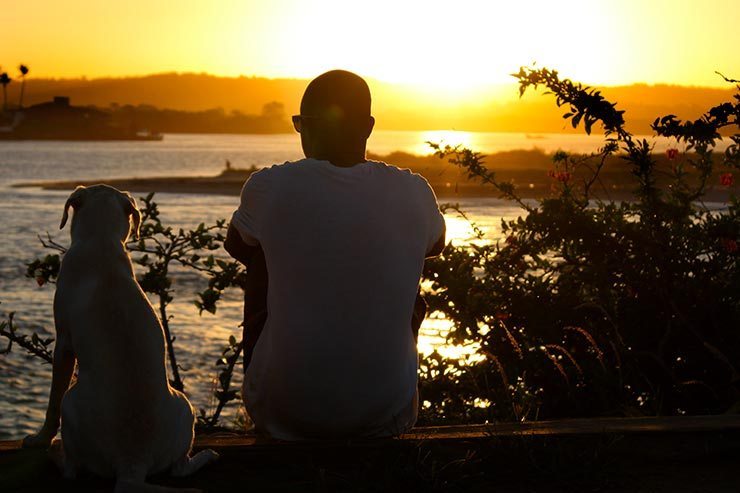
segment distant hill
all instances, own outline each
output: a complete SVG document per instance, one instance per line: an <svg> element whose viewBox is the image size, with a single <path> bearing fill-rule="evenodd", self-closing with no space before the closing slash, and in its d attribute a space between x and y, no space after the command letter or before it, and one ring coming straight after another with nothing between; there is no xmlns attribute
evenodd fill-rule
<svg viewBox="0 0 740 493"><path fill-rule="evenodd" d="M301 94L309 81L298 79L270 79L255 77L220 77L204 74L186 74L167 73L138 77L87 79L28 79L25 100L27 105L47 101L58 95L69 96L74 104L107 107L111 105L146 105L177 110L198 111L221 108L227 112L236 110L246 114L260 114L264 106L273 101L282 103L287 114L298 113ZM450 102L447 94L425 90L422 95L414 87L369 80L372 89L377 128L399 130L453 129L475 131L530 132L573 132L560 117L567 110L556 108L552 97L529 94L519 101L515 85L494 87L477 95L477 100L457 96L458 103ZM628 86L602 87L604 95L626 110L631 130L640 133L650 133L649 125L656 117L671 113L683 118L695 118L708 108L732 97L733 89L636 84ZM8 86L8 101L17 101L20 84L12 83Z"/></svg>

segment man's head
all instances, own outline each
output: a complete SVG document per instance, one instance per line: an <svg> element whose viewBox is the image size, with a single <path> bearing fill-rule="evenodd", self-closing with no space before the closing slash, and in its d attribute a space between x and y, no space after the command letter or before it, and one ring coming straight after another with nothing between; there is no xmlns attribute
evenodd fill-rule
<svg viewBox="0 0 740 493"><path fill-rule="evenodd" d="M359 76L350 72L341 70L333 70L320 75L309 83L301 102L300 114L293 117L295 129L300 132L303 150L306 156L318 159L325 159L337 165L354 164L364 159L366 141L372 130L375 121L371 114L371 97L367 83Z"/></svg>

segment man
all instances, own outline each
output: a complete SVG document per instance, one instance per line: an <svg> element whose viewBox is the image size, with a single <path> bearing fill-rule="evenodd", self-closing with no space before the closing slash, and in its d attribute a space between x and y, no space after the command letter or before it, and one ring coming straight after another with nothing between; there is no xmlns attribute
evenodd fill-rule
<svg viewBox="0 0 740 493"><path fill-rule="evenodd" d="M245 406L258 429L276 438L289 440L397 435L408 430L415 424L418 407L417 380L418 356L412 319L416 310L416 331L424 312L416 297L425 257L440 254L445 242L445 224L430 186L422 176L365 158L366 142L374 126L369 88L363 79L350 72L336 70L320 75L308 85L301 103L301 113L293 117L294 128L300 133L305 159L273 166L253 173L243 187L240 206L232 217L225 246L230 254L249 266L245 311L245 379L242 391ZM266 301L266 312L259 307Z"/></svg>

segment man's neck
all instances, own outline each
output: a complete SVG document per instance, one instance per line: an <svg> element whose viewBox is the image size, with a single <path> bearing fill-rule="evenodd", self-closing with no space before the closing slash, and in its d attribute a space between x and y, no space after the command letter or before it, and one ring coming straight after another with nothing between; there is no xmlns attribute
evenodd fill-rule
<svg viewBox="0 0 740 493"><path fill-rule="evenodd" d="M339 167L351 167L360 163L366 162L365 151L363 148L362 152L353 153L329 154L325 155L309 156L315 159L328 161L333 165Z"/></svg>

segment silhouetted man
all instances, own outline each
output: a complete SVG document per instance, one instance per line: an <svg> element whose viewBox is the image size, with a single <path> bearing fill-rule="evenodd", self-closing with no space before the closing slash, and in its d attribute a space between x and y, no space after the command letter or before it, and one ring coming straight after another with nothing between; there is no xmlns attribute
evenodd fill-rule
<svg viewBox="0 0 740 493"><path fill-rule="evenodd" d="M416 334L425 310L417 295L425 257L438 254L444 246L445 224L430 186L420 175L365 158L366 142L374 126L369 88L363 79L347 71L330 71L314 79L307 87L301 103L301 114L293 117L294 128L300 133L305 159L269 167L253 173L243 187L240 206L233 215L225 245L230 254L248 266L248 279L245 300L245 379L242 391L245 406L258 429L282 440L395 435L411 429L418 411Z"/></svg>

